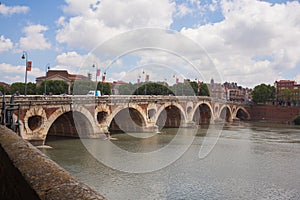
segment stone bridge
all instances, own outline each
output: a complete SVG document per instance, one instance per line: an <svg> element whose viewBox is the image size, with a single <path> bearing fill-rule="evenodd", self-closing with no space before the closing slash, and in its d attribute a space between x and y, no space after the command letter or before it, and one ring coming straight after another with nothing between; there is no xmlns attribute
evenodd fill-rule
<svg viewBox="0 0 300 200"><path fill-rule="evenodd" d="M15 103L20 104L20 135L25 139L34 143L38 142L43 144L46 139L47 135L68 136L94 138L100 137L104 133L108 131L112 132L154 132L163 127L193 127L202 124L207 124L214 123L221 120L231 121L236 119L245 120L250 120L249 108L247 105L224 101L217 101L208 97L182 96L130 96L120 95L118 96L103 96L99 97L77 96L25 96L15 97ZM18 112L14 111L14 119L17 119ZM8 96L5 101L9 101Z"/></svg>

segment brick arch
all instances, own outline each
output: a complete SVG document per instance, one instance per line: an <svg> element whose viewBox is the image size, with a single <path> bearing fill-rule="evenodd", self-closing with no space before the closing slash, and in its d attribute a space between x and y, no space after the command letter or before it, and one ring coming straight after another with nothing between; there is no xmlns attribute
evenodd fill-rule
<svg viewBox="0 0 300 200"><path fill-rule="evenodd" d="M143 124L147 125L147 121L146 114L145 115L144 111L139 105L135 104L130 104L127 106L118 106L117 108L113 109L113 111L109 116L106 121L108 127L112 122L112 121L117 114L121 111L127 108L129 109L131 108L137 110L140 115L141 115L143 120Z"/></svg>
<svg viewBox="0 0 300 200"><path fill-rule="evenodd" d="M160 115L163 111L163 110L169 106L174 106L178 108L180 110L183 117L184 122L187 122L187 116L185 111L182 106L178 103L176 102L168 102L166 103L165 103L157 110L156 115L153 121L156 123L157 123L157 121Z"/></svg>
<svg viewBox="0 0 300 200"><path fill-rule="evenodd" d="M210 110L211 116L210 121L214 120L214 111L210 103L206 102L200 102L198 103L197 103L195 107L193 109L191 113L192 113L192 121L194 118L195 113L196 115L197 109L200 107L198 106L204 105L208 106L208 107Z"/></svg>
<svg viewBox="0 0 300 200"><path fill-rule="evenodd" d="M251 115L250 114L244 107L240 106L236 108L235 111L234 113L233 111L233 115L236 119L237 117L238 111L240 110L244 111L247 115L247 120L250 120L251 119Z"/></svg>
<svg viewBox="0 0 300 200"><path fill-rule="evenodd" d="M92 126L93 133L97 133L97 129L95 126L94 119L92 115L87 109L82 106L74 106L72 107L68 105L64 105L59 108L53 113L51 115L48 119L48 121L46 124L45 129L43 133L43 139L45 140L49 130L53 123L61 116L66 113L71 112L78 112L84 115L90 123Z"/></svg>
<svg viewBox="0 0 300 200"><path fill-rule="evenodd" d="M221 118L221 114L223 110L224 109L228 108L229 112L230 116L229 114L229 119L227 120L232 121L233 119L233 115L232 110L229 105L225 104L223 105L219 108L219 110L218 115L217 115L219 119Z"/></svg>
<svg viewBox="0 0 300 200"><path fill-rule="evenodd" d="M135 104L126 105L116 107L108 118L106 122L108 130L110 131L135 132L139 132L145 130L143 129L147 127L147 120L146 115L144 111L139 105ZM127 114L123 112L127 109L128 109L130 113L131 117L131 121L126 121L128 122L122 121L124 120L118 121L121 119L118 116L119 113L122 117L122 115ZM133 113L136 115L131 115L131 114L130 110L137 113ZM139 118L134 118L137 117Z"/></svg>

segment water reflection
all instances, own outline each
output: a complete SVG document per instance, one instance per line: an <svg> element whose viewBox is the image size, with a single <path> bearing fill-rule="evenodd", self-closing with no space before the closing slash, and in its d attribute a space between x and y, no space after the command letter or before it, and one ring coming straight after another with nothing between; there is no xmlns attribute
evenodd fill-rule
<svg viewBox="0 0 300 200"><path fill-rule="evenodd" d="M198 129L194 140L187 151L177 160L165 168L153 172L138 174L121 172L110 168L97 161L86 149L82 144L81 140L75 139L63 138L45 141L54 149L41 149L44 153L75 176L95 189L109 199L300 199L300 172L299 168L300 164L300 129L296 127L273 125L275 126L249 123L226 124L218 141L210 154L202 160L197 156L206 134L206 129ZM125 134L114 135L118 140L113 143L129 151L136 152L144 152L153 151L167 144L176 134L177 129L163 129L162 134L158 134L146 140L129 136ZM90 143L96 147L103 145L108 141L92 139ZM190 129L186 129L187 135Z"/></svg>

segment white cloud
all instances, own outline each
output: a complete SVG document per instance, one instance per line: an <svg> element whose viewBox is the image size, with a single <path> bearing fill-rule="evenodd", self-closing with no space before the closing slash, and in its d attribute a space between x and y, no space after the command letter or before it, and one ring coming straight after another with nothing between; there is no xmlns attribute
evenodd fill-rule
<svg viewBox="0 0 300 200"><path fill-rule="evenodd" d="M66 52L61 54L56 57L56 62L59 63L55 66L51 67L51 69L62 70L67 70L69 73L74 74L81 74L86 76L89 72L90 73L94 74L95 70L95 68L93 68L93 64L94 65L102 70L102 73L105 68L110 62L111 61L102 61L94 55L93 54L83 55L79 54L74 51L70 51L72 52Z"/></svg>
<svg viewBox="0 0 300 200"><path fill-rule="evenodd" d="M193 9L189 7L185 4L181 4L177 6L177 10L178 10L176 14L176 16L181 17L185 16L189 14L192 14L193 13Z"/></svg>
<svg viewBox="0 0 300 200"><path fill-rule="evenodd" d="M0 14L6 16L10 16L14 14L24 14L30 11L29 7L25 6L6 6L5 4L1 4L0 7Z"/></svg>
<svg viewBox="0 0 300 200"><path fill-rule="evenodd" d="M25 78L25 64L24 66L18 65L17 66L5 63L0 63L1 74L4 79L0 81L3 81L8 83L17 82L24 82ZM46 73L43 71L42 71L34 65L32 66L32 70L27 72L28 78L28 82L35 82L35 78L41 76L42 76Z"/></svg>
<svg viewBox="0 0 300 200"><path fill-rule="evenodd" d="M63 10L73 16L68 19L64 18L59 18L58 23L61 27L57 34L56 38L58 42L67 44L72 47L78 47L86 50L90 50L100 43L116 35L128 30L145 27L152 27L169 28L173 21L172 16L176 9L175 3L167 0L157 0L153 1L143 0L136 0L126 1L118 0L112 1L108 0L104 0L100 3L92 4L92 1L88 2L84 1L76 0L71 1L69 0Z"/></svg>
<svg viewBox="0 0 300 200"><path fill-rule="evenodd" d="M296 75L294 79L299 85L300 83L300 73Z"/></svg>
<svg viewBox="0 0 300 200"><path fill-rule="evenodd" d="M52 46L51 45L46 39L43 33L41 33L48 30L48 28L47 27L39 24L35 25L30 25L24 28L23 31L24 32L26 36L25 37L21 37L19 42L20 44L20 48L23 50L41 50L48 49Z"/></svg>
<svg viewBox="0 0 300 200"><path fill-rule="evenodd" d="M86 57L81 55L74 51L71 52L63 53L59 55L56 57L56 61L57 61L59 65L62 65L69 66L67 65L79 67L83 63L86 58Z"/></svg>
<svg viewBox="0 0 300 200"><path fill-rule="evenodd" d="M5 38L2 34L0 37L0 53L5 51L9 51L8 50L12 49L13 45L12 41L8 38Z"/></svg>
<svg viewBox="0 0 300 200"><path fill-rule="evenodd" d="M283 71L291 68L295 68L300 61L299 53L300 51L300 3L296 1L273 5L267 2L242 0L226 1L225 0L220 3L225 20L212 24L208 24L194 28L182 28L181 33L193 39L205 48L213 59L224 79L237 81L239 83L243 82L247 87L266 82L271 84L281 76Z"/></svg>

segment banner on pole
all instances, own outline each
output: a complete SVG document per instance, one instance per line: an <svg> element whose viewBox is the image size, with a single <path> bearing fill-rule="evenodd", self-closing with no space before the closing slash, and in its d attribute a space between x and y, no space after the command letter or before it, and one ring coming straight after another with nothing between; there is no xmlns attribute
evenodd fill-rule
<svg viewBox="0 0 300 200"><path fill-rule="evenodd" d="M96 76L100 76L101 72L100 68L99 70L98 68L97 71Z"/></svg>
<svg viewBox="0 0 300 200"><path fill-rule="evenodd" d="M31 71L32 65L32 61L28 61L26 67L26 71Z"/></svg>

